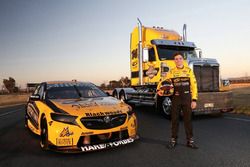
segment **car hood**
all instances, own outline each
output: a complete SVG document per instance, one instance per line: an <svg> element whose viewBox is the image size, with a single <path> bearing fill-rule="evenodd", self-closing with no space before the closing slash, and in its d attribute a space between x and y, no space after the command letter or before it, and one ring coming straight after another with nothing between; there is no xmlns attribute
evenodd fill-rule
<svg viewBox="0 0 250 167"><path fill-rule="evenodd" d="M129 111L129 106L123 102L112 97L100 97L96 98L83 98L78 100L66 99L68 100L62 99L50 100L59 110L62 114L68 114L76 116L87 117L104 116L108 115L112 115L126 113Z"/></svg>

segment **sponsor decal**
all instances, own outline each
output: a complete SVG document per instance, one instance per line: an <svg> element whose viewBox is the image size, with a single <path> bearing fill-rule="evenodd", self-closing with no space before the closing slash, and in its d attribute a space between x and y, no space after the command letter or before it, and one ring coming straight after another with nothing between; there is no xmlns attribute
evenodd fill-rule
<svg viewBox="0 0 250 167"><path fill-rule="evenodd" d="M50 121L49 124L51 126L53 122L54 121Z"/></svg>
<svg viewBox="0 0 250 167"><path fill-rule="evenodd" d="M177 82L179 83L174 83L174 86L187 86L191 84L188 82Z"/></svg>
<svg viewBox="0 0 250 167"><path fill-rule="evenodd" d="M73 138L56 138L56 145L59 146L69 146L73 145Z"/></svg>
<svg viewBox="0 0 250 167"><path fill-rule="evenodd" d="M159 72L152 66L151 65L148 69L148 71L146 71L146 75L151 79Z"/></svg>
<svg viewBox="0 0 250 167"><path fill-rule="evenodd" d="M72 82L73 83L68 82L70 83L60 83L56 84L58 83L52 84L47 84L47 89L48 89L56 87L71 87L75 86L82 87L86 86L93 87L94 89L94 85L90 83L83 83L79 82L81 83L75 82L76 83Z"/></svg>
<svg viewBox="0 0 250 167"><path fill-rule="evenodd" d="M109 112L105 112L91 113L85 113L85 116L88 117L104 116L114 115L121 114L122 114L122 111L120 110L117 111Z"/></svg>
<svg viewBox="0 0 250 167"><path fill-rule="evenodd" d="M113 147L117 147L119 146L128 144L134 142L134 139L130 138L126 139L118 141L106 143L94 145L84 146L81 147L81 149L83 152L92 151L104 149Z"/></svg>
<svg viewBox="0 0 250 167"><path fill-rule="evenodd" d="M63 101L62 104L67 104L72 105L72 108L74 108L74 107L78 109L82 108L98 106L105 106L116 105L120 102L116 99L110 98L109 97L105 98L100 97L100 98L91 99L91 98L86 99L76 100Z"/></svg>
<svg viewBox="0 0 250 167"><path fill-rule="evenodd" d="M183 77L185 78L181 78L181 81L187 81L191 80L187 77Z"/></svg>
<svg viewBox="0 0 250 167"><path fill-rule="evenodd" d="M175 78L174 77L173 82L175 82L175 83L180 81L180 78Z"/></svg>
<svg viewBox="0 0 250 167"><path fill-rule="evenodd" d="M73 132L69 130L69 127L65 127L67 128L64 128L62 132L61 132L59 136L62 137L68 137L74 134Z"/></svg>
<svg viewBox="0 0 250 167"><path fill-rule="evenodd" d="M137 62L136 62L132 63L133 68L135 66L137 66Z"/></svg>

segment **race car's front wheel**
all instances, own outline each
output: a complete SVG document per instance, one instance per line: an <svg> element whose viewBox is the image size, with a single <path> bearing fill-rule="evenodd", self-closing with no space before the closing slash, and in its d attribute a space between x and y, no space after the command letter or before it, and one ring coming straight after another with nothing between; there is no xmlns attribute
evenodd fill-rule
<svg viewBox="0 0 250 167"><path fill-rule="evenodd" d="M48 148L48 130L46 118L43 118L41 122L41 138L40 145L43 150L47 150Z"/></svg>

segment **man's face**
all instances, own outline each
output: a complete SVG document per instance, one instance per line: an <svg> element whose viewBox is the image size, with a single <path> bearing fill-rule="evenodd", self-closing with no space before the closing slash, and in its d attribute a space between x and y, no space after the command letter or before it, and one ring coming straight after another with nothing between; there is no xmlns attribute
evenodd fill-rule
<svg viewBox="0 0 250 167"><path fill-rule="evenodd" d="M183 57L180 55L176 55L174 58L175 63L177 67L182 67L183 65Z"/></svg>

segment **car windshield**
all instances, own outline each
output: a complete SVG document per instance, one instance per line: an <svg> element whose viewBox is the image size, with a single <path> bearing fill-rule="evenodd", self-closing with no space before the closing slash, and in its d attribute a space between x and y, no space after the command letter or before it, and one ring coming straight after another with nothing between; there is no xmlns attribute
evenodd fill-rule
<svg viewBox="0 0 250 167"><path fill-rule="evenodd" d="M174 58L174 54L178 52L183 54L184 58L184 59L191 58L196 58L197 56L194 48L188 47L171 46L161 45L157 45L157 49L158 55L160 60L173 60Z"/></svg>
<svg viewBox="0 0 250 167"><path fill-rule="evenodd" d="M88 85L72 85L69 84L65 85L48 85L48 87L46 95L48 99L71 99L88 98L103 97L107 96L104 92L95 86L90 84Z"/></svg>

